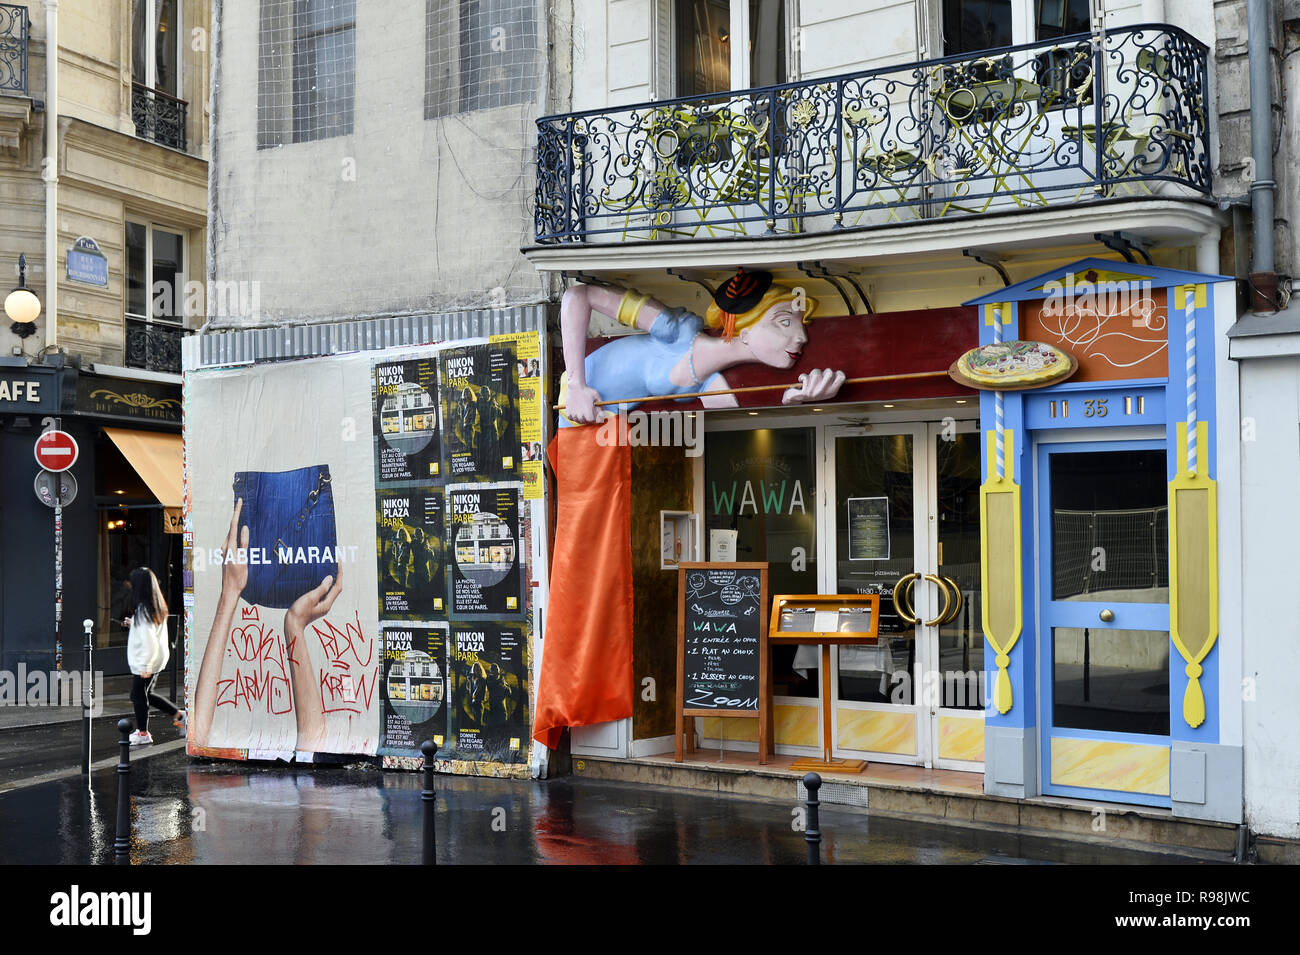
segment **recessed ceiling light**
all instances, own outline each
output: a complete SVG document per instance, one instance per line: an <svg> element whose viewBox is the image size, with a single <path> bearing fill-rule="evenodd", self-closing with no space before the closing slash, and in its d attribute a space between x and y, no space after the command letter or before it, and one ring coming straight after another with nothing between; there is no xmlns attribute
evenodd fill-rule
<svg viewBox="0 0 1300 955"><path fill-rule="evenodd" d="M120 495L125 495L125 490L124 490L119 489L114 491L115 494Z"/></svg>
<svg viewBox="0 0 1300 955"><path fill-rule="evenodd" d="M818 407L813 409L814 412L822 412L823 408Z"/></svg>
<svg viewBox="0 0 1300 955"><path fill-rule="evenodd" d="M956 403L959 404L965 404L967 403L967 399L956 399Z"/></svg>
<svg viewBox="0 0 1300 955"><path fill-rule="evenodd" d="M756 411L749 411L748 414L752 416L757 416L759 413Z"/></svg>
<svg viewBox="0 0 1300 955"><path fill-rule="evenodd" d="M895 406L894 404L890 403L886 403L882 406L885 408L894 408Z"/></svg>

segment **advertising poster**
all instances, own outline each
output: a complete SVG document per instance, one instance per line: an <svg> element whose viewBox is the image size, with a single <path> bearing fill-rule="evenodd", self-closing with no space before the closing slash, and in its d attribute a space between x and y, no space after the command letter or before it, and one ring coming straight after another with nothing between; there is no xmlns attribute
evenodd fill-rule
<svg viewBox="0 0 1300 955"><path fill-rule="evenodd" d="M383 626L384 658L384 674L381 689L383 704L383 720L379 749L380 755L418 758L422 756L418 746L425 740L431 740L441 748L446 740L448 687L447 623L417 624L385 622Z"/></svg>
<svg viewBox="0 0 1300 955"><path fill-rule="evenodd" d="M540 336L536 333L519 333L510 335L492 336L492 344L508 343L514 346L517 373L522 472L525 500L541 499L543 495L543 472L544 450L543 421L545 394L540 355Z"/></svg>
<svg viewBox="0 0 1300 955"><path fill-rule="evenodd" d="M376 507L379 572L379 614L385 618L395 616L421 618L444 616L446 609L446 589L444 567L444 496L441 488L379 490Z"/></svg>
<svg viewBox="0 0 1300 955"><path fill-rule="evenodd" d="M519 478L521 471L516 357L513 345L498 343L443 348L439 354L442 441L445 477L449 480L464 481Z"/></svg>
<svg viewBox="0 0 1300 955"><path fill-rule="evenodd" d="M373 428L377 437L376 480L381 484L396 481L436 479L440 477L441 462L438 435L437 365L435 355L422 359L374 363Z"/></svg>
<svg viewBox="0 0 1300 955"><path fill-rule="evenodd" d="M464 740L455 750L440 743L439 765L448 771L484 775L528 775L528 508L518 468L521 446L514 343L477 343L194 370L185 376L186 698L190 714L188 753L218 758L304 760L350 755L380 756L394 765L410 767L424 738L454 741L456 666L462 666ZM459 358L457 382L474 400L474 416L459 418L462 428L490 424L491 440L454 441L429 409L437 408L447 353ZM465 480L442 487L453 454L470 468ZM459 627L482 635L464 637L458 663L448 622L455 610ZM515 468L511 481L485 479L491 461L495 470Z"/></svg>
<svg viewBox="0 0 1300 955"><path fill-rule="evenodd" d="M520 521L522 485L514 483L451 486L447 487L447 545L451 576L450 610L453 616L485 614L520 617L524 609L524 586L523 563L525 557Z"/></svg>
<svg viewBox="0 0 1300 955"><path fill-rule="evenodd" d="M379 682L382 659L374 586L376 563L373 462L361 443L338 424L341 420L370 421L371 387L368 359L321 359L188 374L185 389L194 604L189 637L186 696L190 713L189 752L217 755L243 749L250 758L290 758L296 753L375 754L380 726ZM223 427L199 427L196 422L224 422Z"/></svg>
<svg viewBox="0 0 1300 955"><path fill-rule="evenodd" d="M492 622L470 623L452 622L449 651L452 685L452 708L448 718L448 758L459 760L484 760L503 763L526 762L530 723L529 712L528 663L524 631L522 626Z"/></svg>

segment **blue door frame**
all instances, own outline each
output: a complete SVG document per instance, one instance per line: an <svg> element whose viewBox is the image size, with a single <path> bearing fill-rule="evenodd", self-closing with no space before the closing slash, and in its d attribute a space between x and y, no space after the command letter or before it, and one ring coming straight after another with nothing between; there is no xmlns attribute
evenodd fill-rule
<svg viewBox="0 0 1300 955"><path fill-rule="evenodd" d="M1058 729L1053 725L1054 683L1054 627L1163 631L1170 632L1168 604L1114 603L1052 600L1052 545L1050 456L1057 453L1110 452L1141 450L1168 450L1164 440L1119 440L1058 443L1040 442L1037 446L1037 531L1039 544L1037 610L1039 707L1041 787L1043 794L1154 806L1171 807L1171 797L1129 791L1052 785L1051 743L1053 738L1105 741L1170 747L1171 736L1109 732L1065 727ZM1101 622L1097 614L1107 607L1118 608L1117 618L1109 623Z"/></svg>

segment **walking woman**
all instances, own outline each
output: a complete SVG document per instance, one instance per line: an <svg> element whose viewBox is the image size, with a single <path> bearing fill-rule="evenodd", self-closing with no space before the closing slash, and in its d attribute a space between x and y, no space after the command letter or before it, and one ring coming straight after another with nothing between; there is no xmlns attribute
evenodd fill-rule
<svg viewBox="0 0 1300 955"><path fill-rule="evenodd" d="M148 730L149 709L151 705L173 716L175 726L185 728L186 714L164 698L152 693L159 672L167 665L169 658L169 641L166 623L168 608L156 577L150 569L141 567L132 571L129 577L129 586L136 604L134 616L128 620L130 628L127 645L127 660L133 676L130 698L136 714L137 730L128 738L131 745L151 744L154 740Z"/></svg>

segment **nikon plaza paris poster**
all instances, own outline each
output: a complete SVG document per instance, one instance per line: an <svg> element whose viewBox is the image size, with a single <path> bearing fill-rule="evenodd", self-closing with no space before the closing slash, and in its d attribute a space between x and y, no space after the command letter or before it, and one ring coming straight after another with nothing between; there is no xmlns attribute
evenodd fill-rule
<svg viewBox="0 0 1300 955"><path fill-rule="evenodd" d="M233 367L188 368L183 386L185 410L187 699L191 714L189 753L234 759L316 759L334 754L415 756L420 739L441 736L440 768L499 776L529 774L531 713L533 642L541 609L528 587L536 527L544 527L544 502L522 495L518 351L528 346L528 334L503 342L472 341ZM453 659L454 636L447 628L483 630L483 649ZM447 381L470 394L474 413L439 406ZM470 688L459 716L452 701L457 678ZM460 461L457 478L448 473L450 461ZM443 423L458 413L451 434Z"/></svg>
<svg viewBox="0 0 1300 955"><path fill-rule="evenodd" d="M373 429L376 436L376 481L383 482L419 479L430 480L439 478L441 466L438 435L437 364L435 356L427 359L376 363L374 367L375 380Z"/></svg>
<svg viewBox="0 0 1300 955"><path fill-rule="evenodd" d="M530 724L527 684L527 656L522 626L485 622L468 624L452 622L448 649L452 683L451 710L448 716L448 744L452 757L466 760L485 759L499 763L514 763L524 759L529 744Z"/></svg>
<svg viewBox="0 0 1300 955"><path fill-rule="evenodd" d="M451 574L450 604L452 616L487 614L519 618L524 609L523 545L520 523L522 484L516 483L450 485L447 490L447 533Z"/></svg>
<svg viewBox="0 0 1300 955"><path fill-rule="evenodd" d="M495 342L491 344L444 348L439 356L439 365L442 442L447 480L475 480L519 477L522 472L520 453L517 371L514 345L504 342Z"/></svg>
<svg viewBox="0 0 1300 955"><path fill-rule="evenodd" d="M432 739L440 748L446 743L448 662L447 653L447 623L385 624L383 628L384 644L384 678L382 683L383 723L379 753L383 755L414 758L421 756L419 745L424 739Z"/></svg>
<svg viewBox="0 0 1300 955"><path fill-rule="evenodd" d="M379 489L376 510L379 554L379 609L382 616L418 617L444 615L446 610L446 591L444 567L444 493L442 488Z"/></svg>

